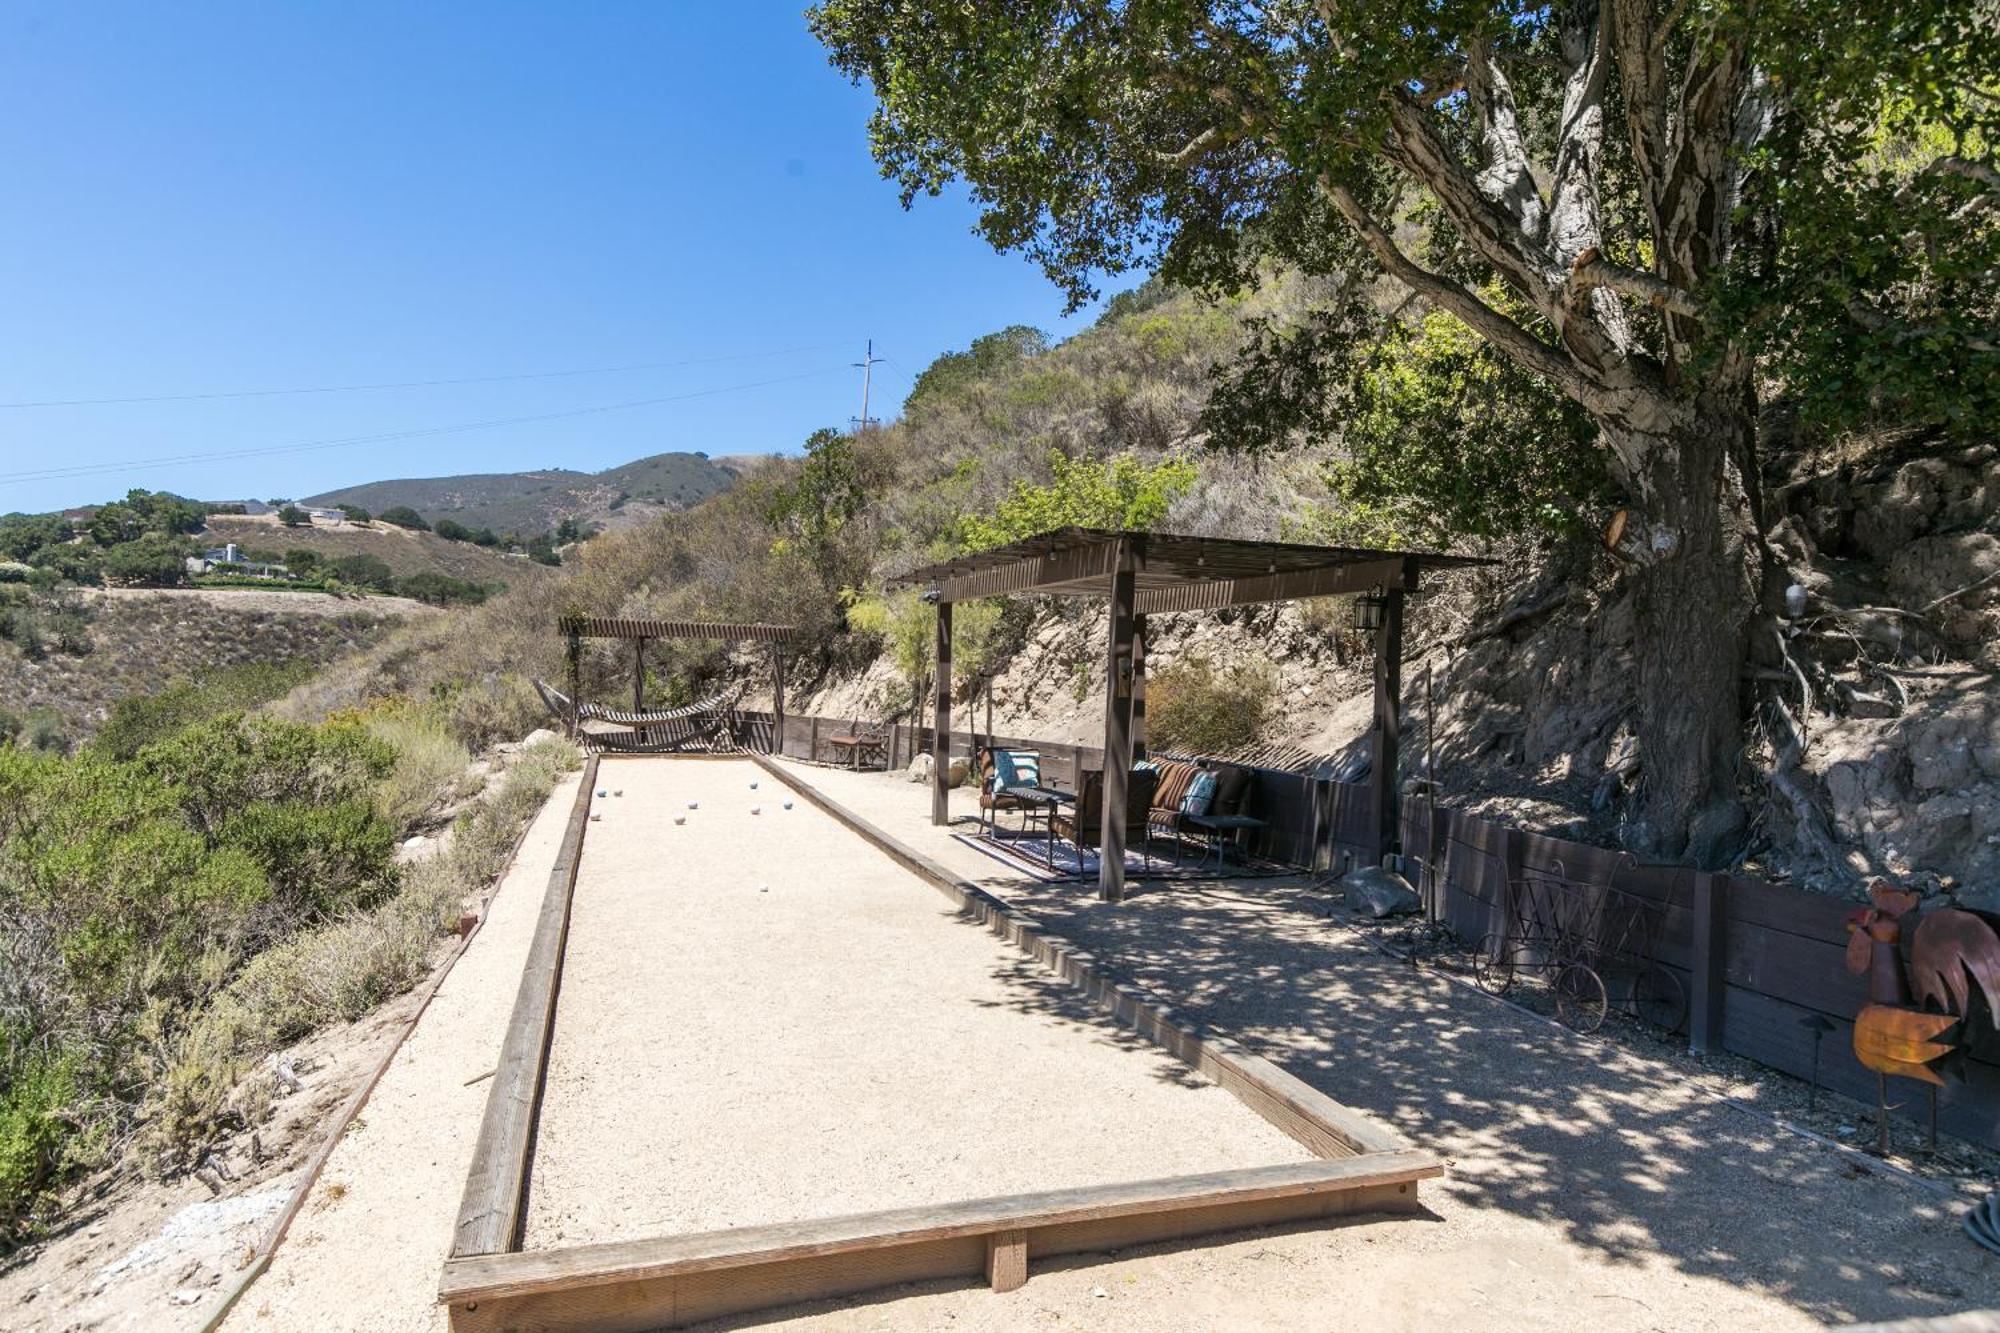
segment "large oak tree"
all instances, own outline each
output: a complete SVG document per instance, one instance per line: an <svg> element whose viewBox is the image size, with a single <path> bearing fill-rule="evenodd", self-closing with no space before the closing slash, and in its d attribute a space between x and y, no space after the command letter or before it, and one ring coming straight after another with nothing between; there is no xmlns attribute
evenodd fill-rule
<svg viewBox="0 0 2000 1333"><path fill-rule="evenodd" d="M962 178L983 208L981 230L996 247L1025 250L1080 303L1097 275L1143 267L1214 290L1245 282L1268 259L1317 275L1385 274L1589 415L1621 510L1614 550L1634 584L1642 841L1653 851L1708 861L1727 854L1741 834L1746 667L1788 670L1773 620L1789 577L1763 540L1756 458L1760 392L1779 377L1830 418L1894 411L1960 424L2000 405L1995 359L1995 44L1992 6L1983 0L1857 5L1818 0L1582 0L1552 5L1484 0L823 0L809 18L839 68L875 90L874 153L909 201ZM1332 305L1289 339L1294 356L1270 410L1328 394L1362 325ZM1768 768L1797 801L1797 736L1779 729Z"/></svg>

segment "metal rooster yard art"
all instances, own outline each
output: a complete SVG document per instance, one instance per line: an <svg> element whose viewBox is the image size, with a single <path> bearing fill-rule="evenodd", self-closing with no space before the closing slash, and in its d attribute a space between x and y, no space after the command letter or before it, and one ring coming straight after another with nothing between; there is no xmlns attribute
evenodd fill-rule
<svg viewBox="0 0 2000 1333"><path fill-rule="evenodd" d="M1909 979L1905 975L1900 949L1904 918L1918 906L1919 895L1876 881L1870 888L1871 907L1858 909L1849 917L1846 962L1849 971L1869 976L1869 1002L1855 1018L1853 1045L1859 1062L1878 1073L1878 1125L1880 1150L1888 1149L1887 1076L1919 1079L1929 1086L1932 1147L1936 1138L1936 1089L1943 1084L1935 1066L1967 1042L1972 982L1976 981L1985 1001L1988 1020L2000 1031L2000 937L1979 915L1947 907L1920 918L1911 937Z"/></svg>

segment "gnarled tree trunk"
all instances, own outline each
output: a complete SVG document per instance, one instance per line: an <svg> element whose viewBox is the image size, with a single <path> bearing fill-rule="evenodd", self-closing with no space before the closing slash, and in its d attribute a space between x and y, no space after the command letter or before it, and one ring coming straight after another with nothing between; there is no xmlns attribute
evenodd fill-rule
<svg viewBox="0 0 2000 1333"><path fill-rule="evenodd" d="M1739 850L1746 819L1740 787L1744 724L1742 680L1758 609L1758 538L1744 462L1753 456L1754 411L1741 385L1725 384L1705 388L1686 401L1653 401L1643 418L1654 430L1637 432L1624 414L1604 424L1617 463L1613 469L1635 503L1617 550L1627 560L1635 596L1636 729L1641 767L1637 821L1628 841L1649 855L1719 865Z"/></svg>

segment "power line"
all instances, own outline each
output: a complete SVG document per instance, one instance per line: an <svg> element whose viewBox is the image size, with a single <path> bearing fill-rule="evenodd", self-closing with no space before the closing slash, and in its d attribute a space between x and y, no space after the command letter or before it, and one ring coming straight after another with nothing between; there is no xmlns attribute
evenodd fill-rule
<svg viewBox="0 0 2000 1333"><path fill-rule="evenodd" d="M310 395L415 388L472 385L589 376L767 358L824 350L835 345L830 343L760 352L728 354L674 361L641 362L617 366L459 378L448 378L329 386L76 399L0 402L0 409L14 409L139 404Z"/></svg>
<svg viewBox="0 0 2000 1333"><path fill-rule="evenodd" d="M845 370L845 366L830 366L798 374L745 383L557 412L485 420L448 426L413 429L292 444L197 454L189 454L6 473L0 473L0 485L82 477L153 468L173 464L206 463L256 457L285 455L364 444L391 442L582 417L789 383Z"/></svg>

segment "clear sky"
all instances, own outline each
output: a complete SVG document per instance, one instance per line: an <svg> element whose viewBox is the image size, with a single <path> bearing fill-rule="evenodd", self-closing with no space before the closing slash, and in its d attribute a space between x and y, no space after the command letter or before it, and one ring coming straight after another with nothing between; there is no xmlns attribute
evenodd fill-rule
<svg viewBox="0 0 2000 1333"><path fill-rule="evenodd" d="M1068 335L1060 294L1025 260L989 250L963 197L921 201L907 214L866 153L867 94L836 74L804 27L801 2L377 3L136 3L5 0L0 26L0 510L47 510L151 487L208 499L290 497L387 477L562 466L590 470L673 448L723 454L795 449L809 431L858 415L863 339L877 341L875 416L891 416L930 359L1013 322ZM483 383L146 403L23 406L60 400L199 395L505 376L548 376ZM429 436L414 432L535 416L553 418ZM23 475L132 461L148 465L85 475ZM391 434L403 437L274 454L289 446ZM149 462L234 451L234 460Z"/></svg>

